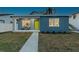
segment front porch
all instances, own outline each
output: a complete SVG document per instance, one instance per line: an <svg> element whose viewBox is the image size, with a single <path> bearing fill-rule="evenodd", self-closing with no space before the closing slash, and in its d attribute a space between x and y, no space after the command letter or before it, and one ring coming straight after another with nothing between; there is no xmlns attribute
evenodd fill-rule
<svg viewBox="0 0 79 59"><path fill-rule="evenodd" d="M39 32L40 32L40 18L38 17L23 17L17 16L19 17L12 17L13 21L13 32L36 32L34 31Z"/></svg>

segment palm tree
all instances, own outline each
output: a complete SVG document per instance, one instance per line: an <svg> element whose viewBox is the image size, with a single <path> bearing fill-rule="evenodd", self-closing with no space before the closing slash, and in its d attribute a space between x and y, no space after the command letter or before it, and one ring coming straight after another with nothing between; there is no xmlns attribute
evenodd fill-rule
<svg viewBox="0 0 79 59"><path fill-rule="evenodd" d="M53 14L54 16L55 12L55 8L49 7L48 6L46 13L48 15L49 15Z"/></svg>

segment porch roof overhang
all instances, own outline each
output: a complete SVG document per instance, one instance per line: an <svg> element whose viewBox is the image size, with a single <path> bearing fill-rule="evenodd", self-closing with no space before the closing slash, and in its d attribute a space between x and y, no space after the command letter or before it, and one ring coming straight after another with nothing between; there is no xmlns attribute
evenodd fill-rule
<svg viewBox="0 0 79 59"><path fill-rule="evenodd" d="M22 16L18 16L12 15L14 16L9 16L14 19L18 19L21 18L21 19L29 17L27 18L39 18L43 16L46 17L50 16L55 17L69 17L69 15L30 15Z"/></svg>
<svg viewBox="0 0 79 59"><path fill-rule="evenodd" d="M47 16L45 17L50 16L54 16L58 17L62 16L65 17L69 17L71 15L28 15L24 16L10 16L11 18L22 17L36 17Z"/></svg>

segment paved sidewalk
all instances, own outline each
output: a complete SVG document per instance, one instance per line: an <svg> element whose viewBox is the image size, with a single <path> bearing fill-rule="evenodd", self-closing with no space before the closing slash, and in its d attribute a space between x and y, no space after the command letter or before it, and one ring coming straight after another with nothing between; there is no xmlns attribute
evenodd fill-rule
<svg viewBox="0 0 79 59"><path fill-rule="evenodd" d="M21 49L20 52L37 52L38 50L38 32L33 32L33 33L24 45Z"/></svg>
<svg viewBox="0 0 79 59"><path fill-rule="evenodd" d="M73 31L71 32L79 33L79 31Z"/></svg>

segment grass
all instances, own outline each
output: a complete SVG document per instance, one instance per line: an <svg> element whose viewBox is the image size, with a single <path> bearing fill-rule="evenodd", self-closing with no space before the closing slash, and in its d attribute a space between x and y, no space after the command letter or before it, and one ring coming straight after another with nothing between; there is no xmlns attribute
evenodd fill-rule
<svg viewBox="0 0 79 59"><path fill-rule="evenodd" d="M38 47L40 52L79 52L79 33L72 33L66 34L68 33L64 34L59 34L61 33L55 34L51 34L45 33L47 34L41 33L39 35L39 46Z"/></svg>
<svg viewBox="0 0 79 59"><path fill-rule="evenodd" d="M16 52L20 50L23 45L24 44L31 34L32 33L18 33L20 32L15 33L11 32L6 32L8 33L0 33L0 52Z"/></svg>

